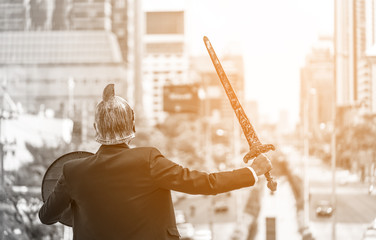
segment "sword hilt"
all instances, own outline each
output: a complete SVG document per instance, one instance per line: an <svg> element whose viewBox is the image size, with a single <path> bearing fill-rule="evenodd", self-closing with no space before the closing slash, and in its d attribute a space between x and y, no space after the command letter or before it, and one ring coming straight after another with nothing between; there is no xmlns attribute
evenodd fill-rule
<svg viewBox="0 0 376 240"><path fill-rule="evenodd" d="M250 144L250 151L244 156L243 160L246 164L248 161L247 159L253 159L260 155L260 154L265 153L271 150L273 151L275 150L275 146L271 144L262 144L257 142L257 143Z"/></svg>
<svg viewBox="0 0 376 240"><path fill-rule="evenodd" d="M248 159L253 159L260 155L261 154L263 154L269 151L270 150L275 150L275 149L274 145L270 144L268 144L254 143L250 149L251 150L247 153L243 159L243 160L246 164L248 161ZM277 185L277 183L273 178L270 173L271 172L268 172L264 174L264 175L267 180L268 181L267 186L272 192L276 191Z"/></svg>

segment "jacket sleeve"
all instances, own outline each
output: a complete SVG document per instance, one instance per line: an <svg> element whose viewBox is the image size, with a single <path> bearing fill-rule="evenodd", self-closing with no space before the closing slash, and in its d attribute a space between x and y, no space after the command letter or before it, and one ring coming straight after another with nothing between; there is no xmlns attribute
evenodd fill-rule
<svg viewBox="0 0 376 240"><path fill-rule="evenodd" d="M212 195L254 185L255 183L255 179L252 172L248 168L243 168L230 171L225 171L212 173L208 173L201 171L191 170L175 163L165 158L157 149L153 148L150 153L150 173L157 186L163 188L191 194L197 194Z"/></svg>
<svg viewBox="0 0 376 240"><path fill-rule="evenodd" d="M42 223L45 224L49 224L47 225L53 224L59 221L61 216L66 209L68 208L71 201L71 199L68 193L67 192L67 184L63 173L60 178L58 180L55 186L53 191L48 198L39 211L39 217Z"/></svg>

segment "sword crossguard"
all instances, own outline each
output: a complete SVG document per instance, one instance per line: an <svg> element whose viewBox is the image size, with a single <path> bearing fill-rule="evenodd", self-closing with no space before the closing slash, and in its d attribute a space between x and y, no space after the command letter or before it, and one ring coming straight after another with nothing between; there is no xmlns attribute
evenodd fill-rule
<svg viewBox="0 0 376 240"><path fill-rule="evenodd" d="M247 163L249 159L253 159L260 155L260 154L265 153L271 150L275 151L275 146L271 144L264 144L258 143L260 144L255 143L257 144L253 144L249 152L245 155L243 159L244 163Z"/></svg>

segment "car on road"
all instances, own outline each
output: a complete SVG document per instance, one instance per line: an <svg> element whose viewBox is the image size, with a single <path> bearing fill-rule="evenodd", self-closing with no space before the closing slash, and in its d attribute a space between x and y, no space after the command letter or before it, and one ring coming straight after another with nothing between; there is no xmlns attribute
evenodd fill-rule
<svg viewBox="0 0 376 240"><path fill-rule="evenodd" d="M177 224L177 227L181 237L180 239L183 240L193 240L194 234L195 234L195 230L192 224L190 223L180 223L182 224Z"/></svg>
<svg viewBox="0 0 376 240"><path fill-rule="evenodd" d="M374 229L376 229L376 217L372 222L370 227Z"/></svg>
<svg viewBox="0 0 376 240"><path fill-rule="evenodd" d="M175 216L177 225L178 224L185 223L186 221L186 219L184 211L180 210L175 210Z"/></svg>
<svg viewBox="0 0 376 240"><path fill-rule="evenodd" d="M370 228L369 228L364 232L362 240L376 240L376 229Z"/></svg>
<svg viewBox="0 0 376 240"><path fill-rule="evenodd" d="M210 229L206 228L202 228L200 229L195 229L195 231L193 239L196 240L212 240L212 233Z"/></svg>
<svg viewBox="0 0 376 240"><path fill-rule="evenodd" d="M330 217L333 213L334 210L332 205L331 205L330 201L324 200L322 200L318 202L316 209L316 214L317 216Z"/></svg>
<svg viewBox="0 0 376 240"><path fill-rule="evenodd" d="M308 228L310 227L305 227L302 231L302 240L314 240L314 239L313 235L310 229Z"/></svg>
<svg viewBox="0 0 376 240"><path fill-rule="evenodd" d="M375 189L374 185L372 184L371 183L368 189L369 196L370 195L371 195Z"/></svg>
<svg viewBox="0 0 376 240"><path fill-rule="evenodd" d="M370 224L368 227L368 229L375 229L376 231L376 217Z"/></svg>
<svg viewBox="0 0 376 240"><path fill-rule="evenodd" d="M217 213L227 212L228 210L228 206L226 202L226 201L223 200L219 200L215 202L214 205L214 211Z"/></svg>

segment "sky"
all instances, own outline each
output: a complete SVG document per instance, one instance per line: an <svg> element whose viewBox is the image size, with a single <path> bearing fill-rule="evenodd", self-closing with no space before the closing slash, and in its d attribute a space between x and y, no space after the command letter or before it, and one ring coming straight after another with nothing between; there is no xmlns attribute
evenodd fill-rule
<svg viewBox="0 0 376 240"><path fill-rule="evenodd" d="M219 56L226 53L242 53L244 57L246 100L256 100L259 104L259 111L261 115L267 115L270 121L274 122L278 120L280 111L285 110L289 112L290 125L293 125L299 121L299 104L300 68L304 66L306 56L317 41L320 34L333 34L333 1L327 0L264 0L260 1L252 0L188 0L189 8L187 23L188 48L192 55L202 55L207 54L202 38L204 35L209 37L215 50Z"/></svg>

